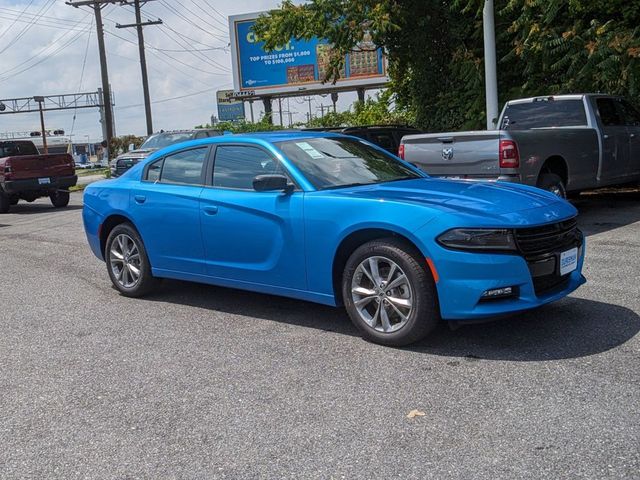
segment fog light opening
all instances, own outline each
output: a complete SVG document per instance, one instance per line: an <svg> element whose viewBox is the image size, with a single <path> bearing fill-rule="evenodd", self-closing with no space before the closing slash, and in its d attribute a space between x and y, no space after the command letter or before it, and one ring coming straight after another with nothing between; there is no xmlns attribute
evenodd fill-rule
<svg viewBox="0 0 640 480"><path fill-rule="evenodd" d="M481 301L487 301L503 299L512 298L517 297L519 293L517 286L510 286L506 287L501 287L499 288L486 290L481 297Z"/></svg>

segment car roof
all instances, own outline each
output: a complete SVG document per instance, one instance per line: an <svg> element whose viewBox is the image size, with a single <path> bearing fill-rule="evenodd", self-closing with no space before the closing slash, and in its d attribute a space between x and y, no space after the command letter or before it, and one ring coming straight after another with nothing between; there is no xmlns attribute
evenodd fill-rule
<svg viewBox="0 0 640 480"><path fill-rule="evenodd" d="M228 135L221 137L216 137L217 142L228 141L233 141L234 138L249 139L258 139L270 143L274 143L292 140L319 138L328 138L343 137L346 135L341 135L337 133L327 132L305 131L282 131L260 132L246 133L240 134Z"/></svg>

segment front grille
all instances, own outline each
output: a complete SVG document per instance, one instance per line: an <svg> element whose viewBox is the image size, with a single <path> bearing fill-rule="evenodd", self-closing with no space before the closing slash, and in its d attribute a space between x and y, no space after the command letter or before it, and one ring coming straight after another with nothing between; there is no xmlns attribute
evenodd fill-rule
<svg viewBox="0 0 640 480"><path fill-rule="evenodd" d="M538 227L515 229L515 238L517 246L520 252L527 261L532 278L534 288L536 295L540 295L565 289L569 281L569 274L560 277L558 264L560 253L575 247L581 247L583 240L583 236L577 225L577 219L573 218L562 222Z"/></svg>
<svg viewBox="0 0 640 480"><path fill-rule="evenodd" d="M520 251L528 261L534 260L547 255L568 249L580 245L582 241L582 235L580 231L577 227L577 218L573 218L562 222L544 226L528 228L516 229L515 234L516 243Z"/></svg>

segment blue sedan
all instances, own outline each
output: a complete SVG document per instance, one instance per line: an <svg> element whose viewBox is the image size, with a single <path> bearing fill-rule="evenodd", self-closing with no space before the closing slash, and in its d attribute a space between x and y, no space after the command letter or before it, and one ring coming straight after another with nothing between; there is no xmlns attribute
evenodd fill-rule
<svg viewBox="0 0 640 480"><path fill-rule="evenodd" d="M85 189L83 217L88 241L96 256L105 261L112 284L125 296L138 297L149 293L161 277L232 287L344 307L365 338L385 345L402 346L424 338L440 320L471 320L527 310L563 298L586 281L581 273L584 259L584 237L577 227L575 207L550 193L518 184L496 184L434 179L396 157L360 139L335 134L299 132L225 136L187 142L158 151L116 180L94 183Z"/></svg>

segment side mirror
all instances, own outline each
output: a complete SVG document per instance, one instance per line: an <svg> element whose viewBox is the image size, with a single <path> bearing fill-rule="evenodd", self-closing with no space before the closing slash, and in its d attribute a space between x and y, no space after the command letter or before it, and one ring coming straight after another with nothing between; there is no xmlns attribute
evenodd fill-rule
<svg viewBox="0 0 640 480"><path fill-rule="evenodd" d="M288 192L292 190L291 186L288 181L287 177L283 175L277 175L260 175L256 176L253 180L253 184L254 190L259 192L276 191L284 191Z"/></svg>

